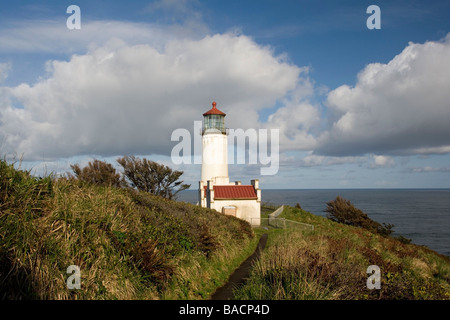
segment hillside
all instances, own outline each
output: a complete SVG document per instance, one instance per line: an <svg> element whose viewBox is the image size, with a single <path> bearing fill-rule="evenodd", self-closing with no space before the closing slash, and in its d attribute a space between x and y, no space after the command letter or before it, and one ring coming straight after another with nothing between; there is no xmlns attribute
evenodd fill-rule
<svg viewBox="0 0 450 320"><path fill-rule="evenodd" d="M67 179L36 178L24 171L18 170L4 161L0 161L0 299L207 299L216 288L224 283L229 275L255 248L257 241L249 224L244 221L193 205L169 200L147 193L121 188L94 186ZM81 289L68 289L67 282L69 275L66 270L71 264L80 267Z"/></svg>
<svg viewBox="0 0 450 320"><path fill-rule="evenodd" d="M253 269L249 281L235 291L235 299L287 300L320 299L386 299L393 300L450 299L450 259L425 247L406 243L400 239L382 236L358 227L349 226L312 214L301 209L285 206L284 212L278 217L315 225L314 232L306 231L294 224L288 229L274 229L269 231L269 240L260 260ZM381 289L368 290L367 285L368 274L366 269L371 265L380 266Z"/></svg>
<svg viewBox="0 0 450 320"><path fill-rule="evenodd" d="M267 246L252 269L248 281L234 291L234 299L300 299L450 299L450 259L427 248L370 232L364 229L341 224L287 205L280 217L314 225L314 231L306 231L298 227L266 230L262 228L253 229L244 221L187 203L175 201L126 188L104 187L84 183L71 179L37 178L0 160L0 299L208 299L215 290L226 282L230 274L253 252L262 233L268 233ZM366 286L368 275L366 271L369 265L378 265L381 271L381 289L369 290ZM81 289L69 289L67 267L77 265L81 273ZM270 213L274 208L263 206L263 215Z"/></svg>

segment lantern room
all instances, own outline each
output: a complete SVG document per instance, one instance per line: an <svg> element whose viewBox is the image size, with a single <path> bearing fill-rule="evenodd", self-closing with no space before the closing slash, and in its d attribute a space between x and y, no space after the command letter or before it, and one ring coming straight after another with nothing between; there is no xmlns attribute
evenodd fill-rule
<svg viewBox="0 0 450 320"><path fill-rule="evenodd" d="M213 102L212 105L212 109L211 109L203 114L204 119L203 123L203 127L202 134L215 133L219 133L226 134L226 131L224 119L226 115L226 114L216 108L216 102Z"/></svg>

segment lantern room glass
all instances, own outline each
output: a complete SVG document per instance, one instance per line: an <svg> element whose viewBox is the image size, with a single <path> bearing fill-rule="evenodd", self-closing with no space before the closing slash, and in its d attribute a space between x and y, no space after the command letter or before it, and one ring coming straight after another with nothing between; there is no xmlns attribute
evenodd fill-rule
<svg viewBox="0 0 450 320"><path fill-rule="evenodd" d="M223 133L225 132L224 117L223 115L219 115L211 114L212 115L208 115L204 116L204 131L208 130L209 129L215 129Z"/></svg>

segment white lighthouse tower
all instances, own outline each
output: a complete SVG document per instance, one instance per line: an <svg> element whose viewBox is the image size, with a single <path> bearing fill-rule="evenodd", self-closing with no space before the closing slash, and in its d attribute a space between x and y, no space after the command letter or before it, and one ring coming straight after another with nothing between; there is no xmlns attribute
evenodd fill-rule
<svg viewBox="0 0 450 320"><path fill-rule="evenodd" d="M203 114L204 119L202 131L202 163L201 182L214 181L215 184L229 184L227 150L227 132L226 132L224 119L226 114L216 108L216 102L212 102L212 109Z"/></svg>
<svg viewBox="0 0 450 320"><path fill-rule="evenodd" d="M216 102L212 102L212 108L203 114L204 119L201 133L202 137L202 159L201 180L199 183L199 204L203 207L214 209L225 214L232 215L248 221L252 225L260 225L260 212L261 192L258 179L251 180L251 185L241 185L240 180L230 184L228 172L228 141L227 131L225 127L225 113L216 108Z"/></svg>

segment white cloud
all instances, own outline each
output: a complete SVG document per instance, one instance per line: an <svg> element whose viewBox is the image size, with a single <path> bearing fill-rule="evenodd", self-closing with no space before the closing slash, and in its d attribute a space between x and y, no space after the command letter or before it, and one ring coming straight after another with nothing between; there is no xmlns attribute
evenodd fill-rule
<svg viewBox="0 0 450 320"><path fill-rule="evenodd" d="M314 119L318 117L312 106L300 101L309 84L301 68L288 63L281 57L276 57L270 47L262 47L244 35L219 34L198 39L173 37L163 41L157 36L147 44L129 45L129 35L123 34L123 40L104 41L102 45L90 46L88 53L73 55L69 61L54 60L47 63L48 74L33 85L23 83L15 87L3 87L0 108L0 140L2 144L2 152L24 154L26 159L51 159L81 155L94 155L107 156L127 154L169 154L174 144L170 140L172 131L177 128L192 129L194 120L200 120L202 113L209 109L213 98L218 102L218 107L227 113L227 126L234 128L257 128L264 125L258 122L258 111L273 105L275 101L285 99L287 104L270 119L269 125L282 127L311 126L305 119ZM309 143L306 138L299 137L307 132L299 127L292 132L295 142ZM138 35L146 32L133 24L127 26L129 31L137 27ZM292 112L298 115L294 119L287 115ZM6 40L0 36L0 45ZM57 40L62 37L55 31ZM285 121L293 121L292 126Z"/></svg>
<svg viewBox="0 0 450 320"><path fill-rule="evenodd" d="M384 167L391 167L395 165L395 161L393 157L381 155L373 155L373 162L370 166L371 168Z"/></svg>
<svg viewBox="0 0 450 320"><path fill-rule="evenodd" d="M410 43L404 50L387 64L373 63L360 72L355 87L344 85L330 92L327 101L327 105L332 114L332 125L329 130L321 135L316 150L318 154L337 155L355 155L369 153L386 154L447 153L450 147L450 73L450 36L439 42L427 42L423 44Z"/></svg>
<svg viewBox="0 0 450 320"><path fill-rule="evenodd" d="M308 102L298 101L293 101L289 102L286 102L284 106L278 109L276 112L269 116L268 120L265 126L272 128L278 128L280 131L280 150L310 150L315 144L315 138L311 131L314 130L314 126L319 124L320 120L320 114L317 107Z"/></svg>
<svg viewBox="0 0 450 320"><path fill-rule="evenodd" d="M227 128L280 128L280 166L295 165L304 167L337 165L351 163L372 168L395 166L394 154L450 153L450 92L447 88L450 81L450 35L444 41L411 44L388 64L369 64L358 76L358 82L354 87L342 86L328 93L327 114L332 121L328 130L323 131L324 121L320 106L312 102L316 91L308 77L309 69L290 64L284 55L276 56L271 48L259 45L245 35L228 33L204 36L199 32L187 37L174 28L138 23L96 21L82 24L83 35L48 22L38 25L34 34L32 24L23 24L0 35L0 51L47 52L54 50L67 53L77 52L68 61L54 60L47 62L47 74L34 84L23 83L14 87L0 87L0 147L2 153L24 154L27 159L53 159L83 155L110 156L129 154L153 154L168 155L175 144L169 138L175 128L193 129L193 122L201 119L201 114L209 108L212 100L217 100L219 108L227 113ZM284 153L290 151L311 151L305 156L288 162ZM260 111L277 105L277 109L263 123L259 119ZM0 63L0 80L11 72L10 65Z"/></svg>

